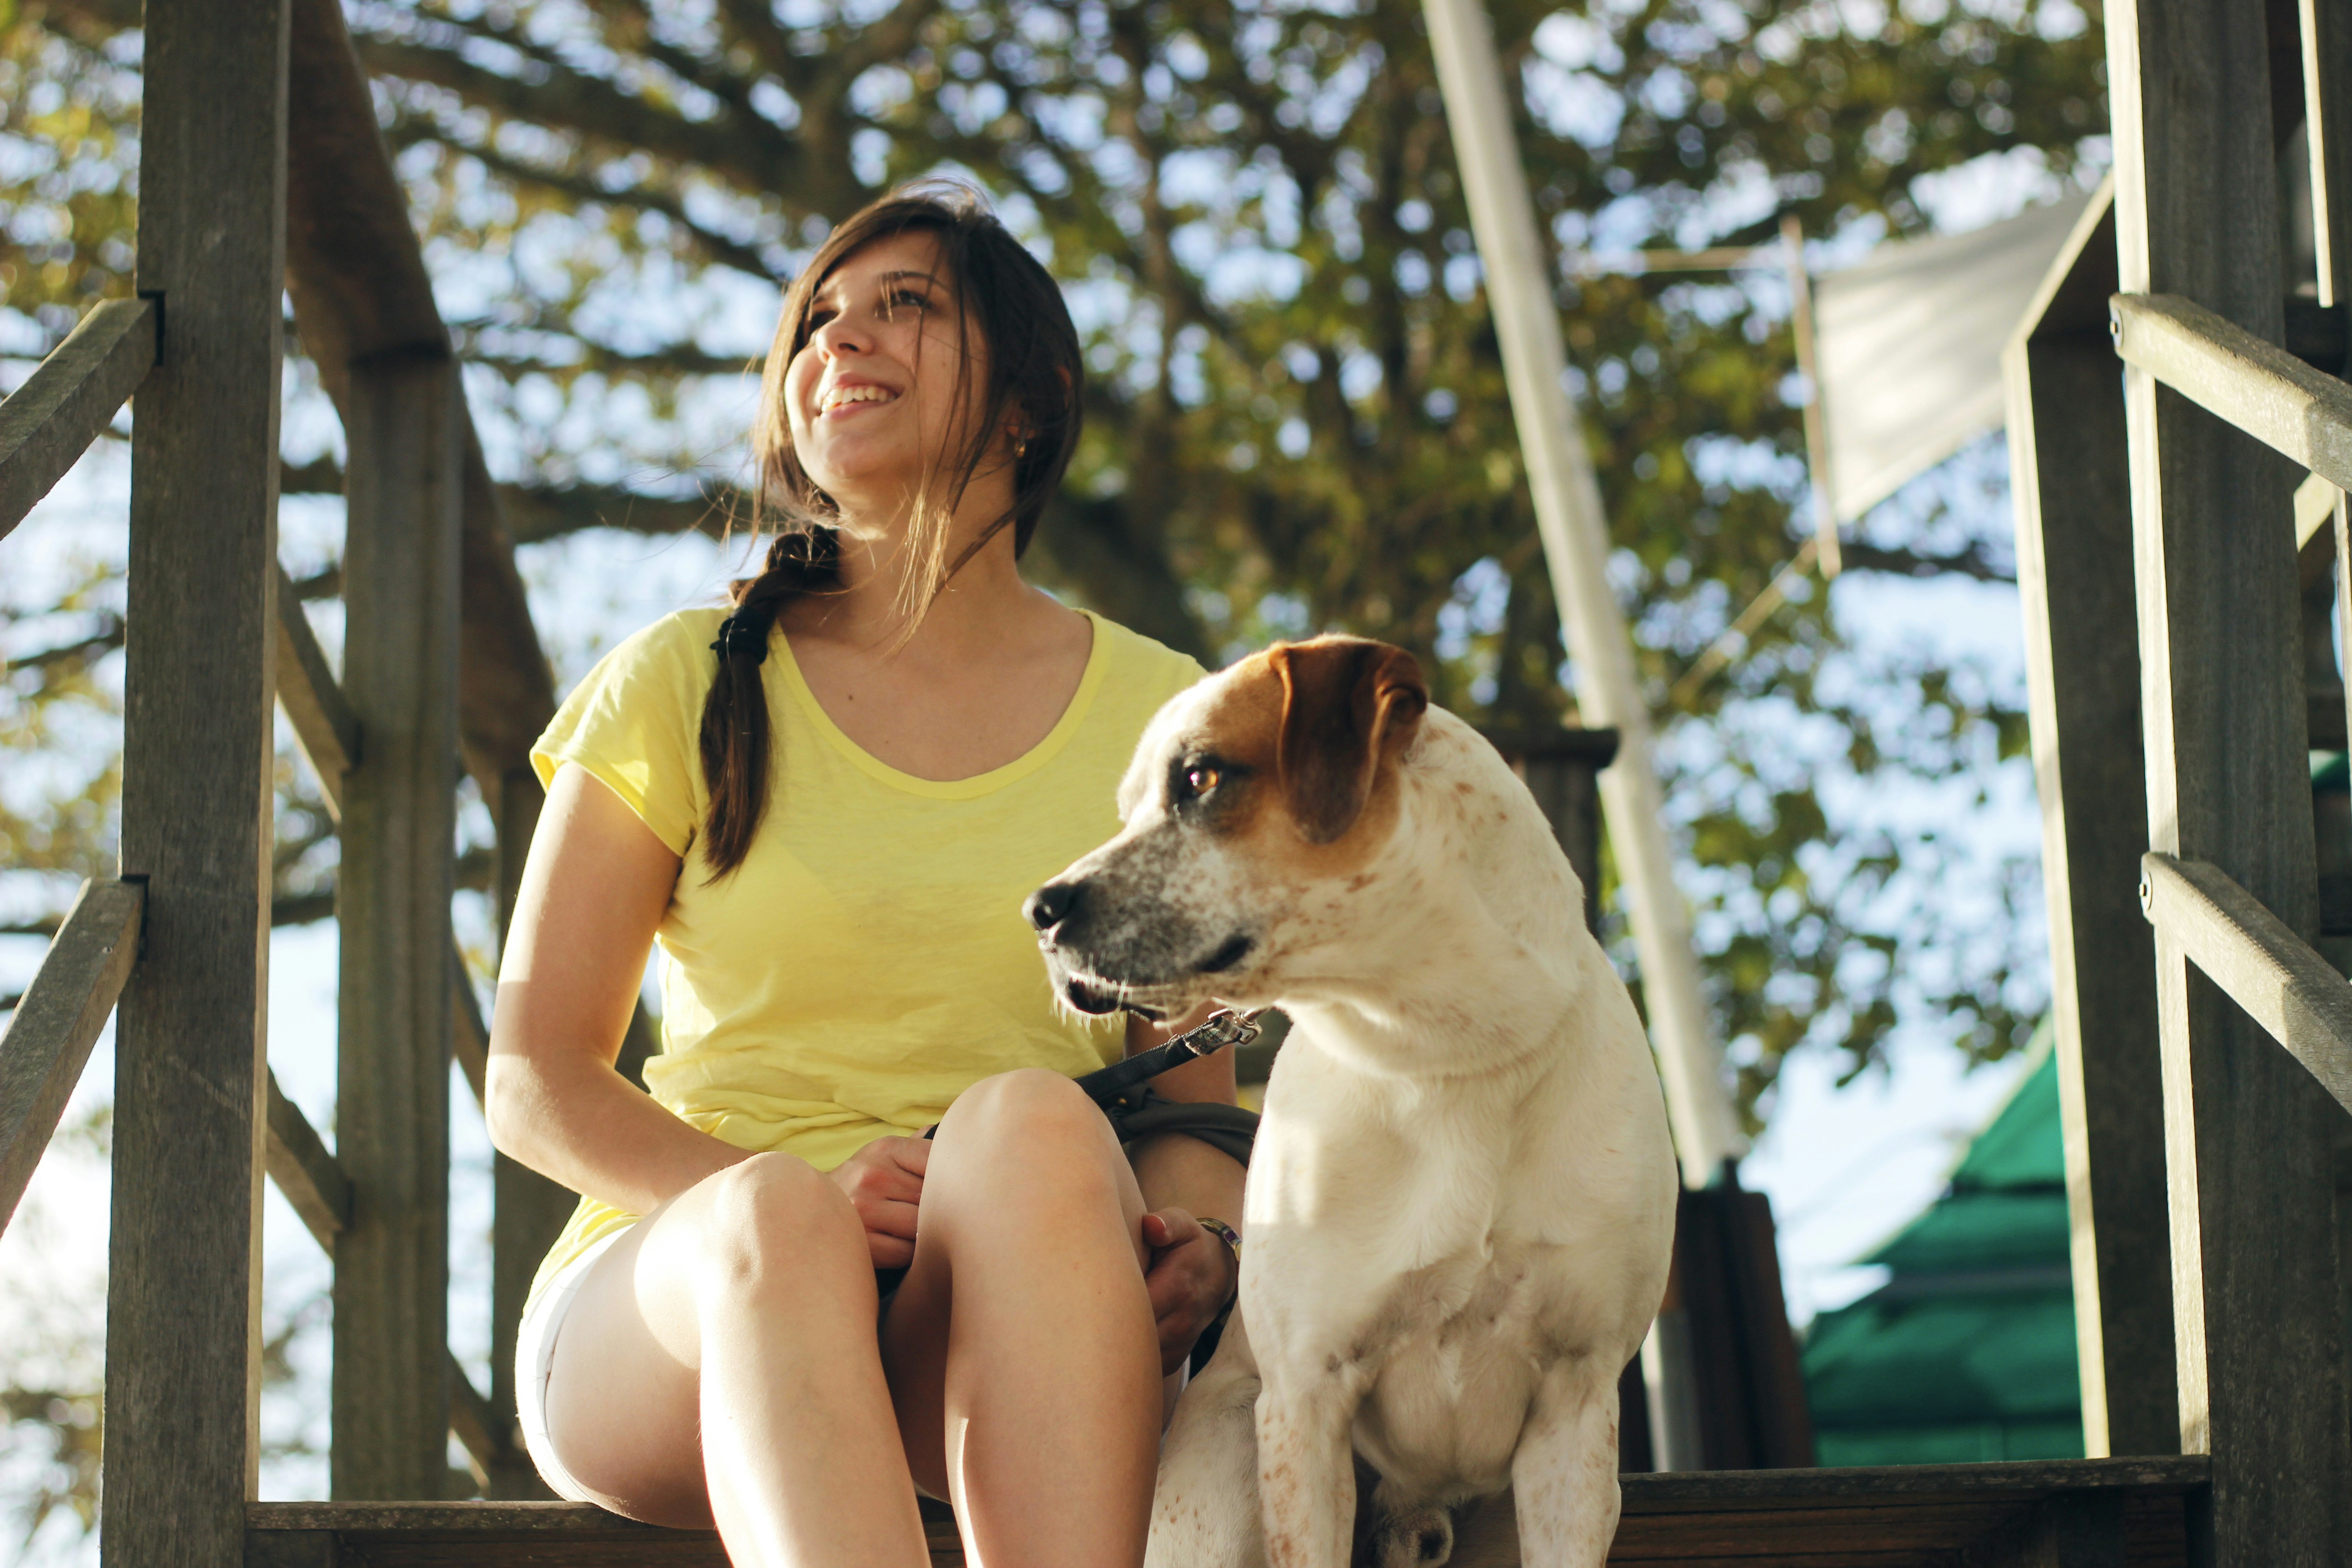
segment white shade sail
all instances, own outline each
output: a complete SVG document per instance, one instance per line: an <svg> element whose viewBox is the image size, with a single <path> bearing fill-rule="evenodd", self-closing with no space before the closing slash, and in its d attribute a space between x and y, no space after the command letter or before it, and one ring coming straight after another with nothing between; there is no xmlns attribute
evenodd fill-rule
<svg viewBox="0 0 2352 1568"><path fill-rule="evenodd" d="M1814 283L1817 348L1826 419L1830 492L1839 519L1852 521L1914 477L2003 422L2002 349L2090 198L2072 194L2061 201L1968 233L1885 245L1855 266L1822 276Z"/></svg>

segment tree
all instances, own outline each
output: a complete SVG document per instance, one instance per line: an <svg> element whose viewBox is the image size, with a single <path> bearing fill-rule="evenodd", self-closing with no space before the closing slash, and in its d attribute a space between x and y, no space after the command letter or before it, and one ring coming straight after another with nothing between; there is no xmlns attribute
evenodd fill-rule
<svg viewBox="0 0 2352 1568"><path fill-rule="evenodd" d="M985 184L1066 283L1089 342L1088 437L1039 549L1047 578L1137 628L1211 659L1272 636L1341 627L1404 643L1431 668L1437 699L1482 721L1552 721L1573 705L1420 12L1412 5L1080 0L353 0L349 13L506 477L509 516L526 542L587 527L719 531L735 514L740 373L761 353L779 288L830 225L894 181L946 166ZM2096 21L2063 0L1890 8L1793 0L1597 0L1580 13L1504 0L1493 7L1499 47L1530 89L1520 129L1536 195L1563 247L1761 242L1790 206L1817 233L1875 220L1897 234L1924 227L1918 182L1980 155L2023 150L2073 179L2103 121ZM1668 786L1694 858L1710 977L1752 1113L1787 1051L1808 1040L1871 1062L1906 1009L1979 1057L2011 1049L2039 1001L1997 919L1958 931L1932 908L1890 910L1883 889L1944 853L1933 834L1857 834L1824 808L1819 771L1951 779L2022 751L2022 719L1969 669L1855 660L1818 593L1775 616L1728 675L1666 712ZM1658 699L1795 550L1802 461L1782 304L1769 281L1563 272L1560 290L1644 678ZM90 300L128 289L134 0L46 0L0 31L0 134L38 152L0 178L0 268L17 335L54 341ZM1861 571L2000 576L2004 553L1973 531L1985 508L1953 506L1848 547ZM94 865L107 837L108 777L0 826L10 864ZM72 682L120 637L96 612L9 672L16 721L93 697ZM331 459L289 467L289 491L336 488ZM1927 980L1921 955L1966 938L1975 957ZM298 791L287 798L289 844L309 833Z"/></svg>

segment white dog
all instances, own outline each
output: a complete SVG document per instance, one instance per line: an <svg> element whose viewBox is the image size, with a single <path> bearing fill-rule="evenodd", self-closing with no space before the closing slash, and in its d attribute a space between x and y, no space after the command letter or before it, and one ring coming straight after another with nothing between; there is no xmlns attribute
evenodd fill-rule
<svg viewBox="0 0 2352 1568"><path fill-rule="evenodd" d="M1240 1301L1217 1354L1181 1399L1164 1448L1148 1568L1346 1568L1355 1549L1356 1455L1380 1474L1366 1556L1384 1568L1444 1562L1456 1506L1513 1487L1523 1561L1541 1568L1600 1568L1617 1527L1618 1378L1654 1316L1666 1279L1677 1180L1659 1084L1631 997L1584 924L1581 888L1534 800L1495 750L1457 717L1429 707L1419 667L1404 650L1361 639L1328 637L1271 648L1179 695L1150 723L1119 792L1124 831L1035 894L1029 910L1060 993L1078 1009L1174 1016L1212 997L1242 1008L1280 1005L1295 1024L1271 1079L1247 1187Z"/></svg>

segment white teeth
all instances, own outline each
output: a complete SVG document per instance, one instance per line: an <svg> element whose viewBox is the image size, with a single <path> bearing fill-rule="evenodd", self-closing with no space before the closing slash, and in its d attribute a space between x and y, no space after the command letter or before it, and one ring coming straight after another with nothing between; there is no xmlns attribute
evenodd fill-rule
<svg viewBox="0 0 2352 1568"><path fill-rule="evenodd" d="M836 387L828 392L820 403L819 413L824 414L850 403L885 402L895 400L898 394L885 387L861 384Z"/></svg>

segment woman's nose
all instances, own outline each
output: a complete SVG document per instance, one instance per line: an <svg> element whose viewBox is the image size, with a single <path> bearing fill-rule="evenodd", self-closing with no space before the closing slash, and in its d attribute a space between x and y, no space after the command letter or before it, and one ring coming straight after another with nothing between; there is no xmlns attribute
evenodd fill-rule
<svg viewBox="0 0 2352 1568"><path fill-rule="evenodd" d="M830 358L872 352L874 341L870 329L866 323L854 321L846 314L835 316L812 333L811 344Z"/></svg>

